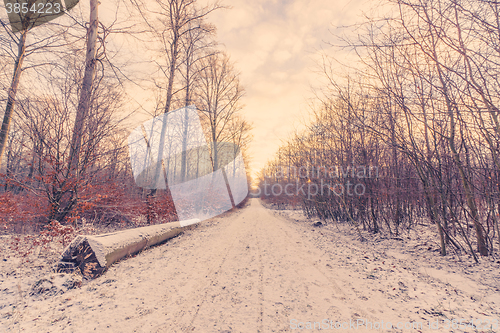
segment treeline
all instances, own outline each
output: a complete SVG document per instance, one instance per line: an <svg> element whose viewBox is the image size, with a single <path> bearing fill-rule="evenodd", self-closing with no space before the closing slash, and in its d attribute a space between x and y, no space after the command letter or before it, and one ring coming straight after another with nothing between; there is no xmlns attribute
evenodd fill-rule
<svg viewBox="0 0 500 333"><path fill-rule="evenodd" d="M13 33L4 8L0 8L2 30L0 34L0 104L4 111L2 133L6 137L0 172L0 226L8 231L26 231L39 230L52 221L76 226L84 221L107 225L111 223L130 225L141 221L151 223L170 221L177 218L172 199L167 190L149 191L136 186L132 173L128 145L128 135L140 122L182 107L194 105L198 110L208 142L229 142L241 147L244 157L250 138L250 124L241 116L243 89L239 82L239 76L227 54L219 49L214 26L208 23L207 18L212 12L223 9L219 4L202 4L193 0L172 0L116 2L114 11L105 10L107 16L101 21L98 0L81 3L63 17L34 28L24 21L25 30ZM152 106L142 106L135 103L145 91L153 97ZM136 86L149 87L141 90Z"/></svg>
<svg viewBox="0 0 500 333"><path fill-rule="evenodd" d="M486 256L500 252L500 163L499 83L500 61L500 6L498 2L478 0L389 0L379 8L389 8L387 15L367 19L358 28L356 38L344 39L343 47L355 52L359 63L349 66L358 69L344 80L338 78L334 62L325 60L323 70L329 84L319 91L313 121L304 132L297 134L280 148L274 159L263 170L261 185L269 184L267 193L260 193L273 203L298 205L309 215L315 215L326 220L344 221L374 233L384 232L396 236L411 229L418 223L429 223L439 238L442 256L450 249L468 252L477 262L477 255ZM296 183L298 189L294 195L278 191L291 183ZM271 186L276 183L274 194ZM350 183L351 193L346 191ZM299 185L305 185L302 192Z"/></svg>

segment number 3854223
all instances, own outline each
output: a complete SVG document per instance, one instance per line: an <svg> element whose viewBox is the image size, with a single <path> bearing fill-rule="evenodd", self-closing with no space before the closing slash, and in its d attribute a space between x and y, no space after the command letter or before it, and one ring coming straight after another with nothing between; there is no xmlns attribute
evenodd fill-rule
<svg viewBox="0 0 500 333"><path fill-rule="evenodd" d="M26 14L30 13L37 14L58 14L62 12L61 4L57 2L53 3L49 2L44 3L44 2L33 3L31 6L26 2L19 3L19 2L14 3L6 3L6 9L8 14L14 13L17 14Z"/></svg>

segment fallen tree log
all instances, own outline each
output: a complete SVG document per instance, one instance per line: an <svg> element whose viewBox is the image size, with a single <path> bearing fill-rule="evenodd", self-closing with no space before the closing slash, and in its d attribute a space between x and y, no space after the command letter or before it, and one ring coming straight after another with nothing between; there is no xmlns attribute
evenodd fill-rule
<svg viewBox="0 0 500 333"><path fill-rule="evenodd" d="M123 258L137 253L148 247L159 244L177 235L188 226L194 224L199 223L200 219L192 219L190 220L180 221L137 228L99 235L79 235L66 247L54 269L57 273L70 273L78 269L85 278L90 279L98 277L115 262Z"/></svg>

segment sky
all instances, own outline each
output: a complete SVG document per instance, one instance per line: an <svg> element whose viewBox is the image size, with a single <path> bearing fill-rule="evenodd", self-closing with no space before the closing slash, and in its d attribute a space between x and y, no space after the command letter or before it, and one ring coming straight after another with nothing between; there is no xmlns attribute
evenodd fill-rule
<svg viewBox="0 0 500 333"><path fill-rule="evenodd" d="M217 38L236 64L236 68L241 72L241 82L246 91L243 101L245 105L243 112L246 119L252 123L254 128L252 132L254 138L249 151L251 158L251 168L253 176L263 168L267 160L271 159L281 143L297 129L301 129L308 120L310 98L314 96L312 87L317 86L321 78L318 65L321 54L325 52L331 55L332 49L328 42L334 41L339 31L336 27L351 25L361 20L364 8L370 1L364 0L341 0L337 1L325 0L227 0L223 3L233 8L221 10L212 14L208 19L217 26Z"/></svg>
<svg viewBox="0 0 500 333"><path fill-rule="evenodd" d="M241 83L246 92L242 102L245 106L242 112L247 120L253 125L253 140L249 150L252 175L255 176L273 156L282 142L291 136L296 129L301 129L308 120L310 110L309 101L314 96L311 86L320 86L321 76L319 70L320 55L325 52L336 57L338 50L334 52L328 42L335 41L335 35L342 32L337 28L360 22L364 11L375 2L368 0L252 0L222 0L222 4L232 8L215 11L207 19L217 27L217 39L230 56L240 74ZM118 1L100 4L100 19L109 24L115 19L115 12ZM153 97L148 97L147 103L142 98L147 87L138 88L133 85L135 93L130 95L145 110L152 109ZM72 10L72 14L87 16L87 3L81 1L79 6ZM148 120L150 115L144 113L141 117ZM138 71L143 71L143 67L136 67Z"/></svg>

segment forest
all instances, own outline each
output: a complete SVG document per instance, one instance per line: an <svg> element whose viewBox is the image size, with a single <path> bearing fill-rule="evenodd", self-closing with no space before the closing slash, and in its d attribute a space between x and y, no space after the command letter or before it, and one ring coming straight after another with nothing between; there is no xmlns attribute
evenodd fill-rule
<svg viewBox="0 0 500 333"><path fill-rule="evenodd" d="M450 252L468 253L477 263L479 256L488 256L500 253L500 196L500 127L499 118L500 4L495 1L473 0L387 0L380 3L379 10L365 17L361 23L346 28L331 45L335 51L350 51L350 63L339 61L333 53L325 54L319 66L325 83L316 88L312 107L313 121L289 137L260 174L258 194L276 207L301 209L309 216L317 216L323 221L349 223L354 229L368 231L372 234L383 233L395 238L412 230L419 223L432 229L440 245L440 254L444 256Z"/></svg>
<svg viewBox="0 0 500 333"><path fill-rule="evenodd" d="M2 234L17 234L12 246L22 248L23 254L56 238L66 243L76 234L93 233L104 228L120 229L179 220L168 189L147 189L137 185L132 172L128 138L132 130L143 122L184 107L194 107L198 113L206 140L210 144L213 171L217 169L217 150L227 142L239 147L244 157L251 138L251 124L242 116L244 90L233 62L217 41L216 27L206 20L212 12L229 9L218 2L208 4L193 0L117 1L102 3L96 0L78 2L67 0L13 2L8 0L0 11L0 100L2 123L0 134L0 226ZM193 167L183 155L181 164L183 176L188 177ZM47 15L57 8L64 8L59 14Z"/></svg>
<svg viewBox="0 0 500 333"><path fill-rule="evenodd" d="M446 332L492 332L499 329L500 311L500 1L488 0L6 0L0 6L0 309L0 332L285 332L310 330Z"/></svg>

